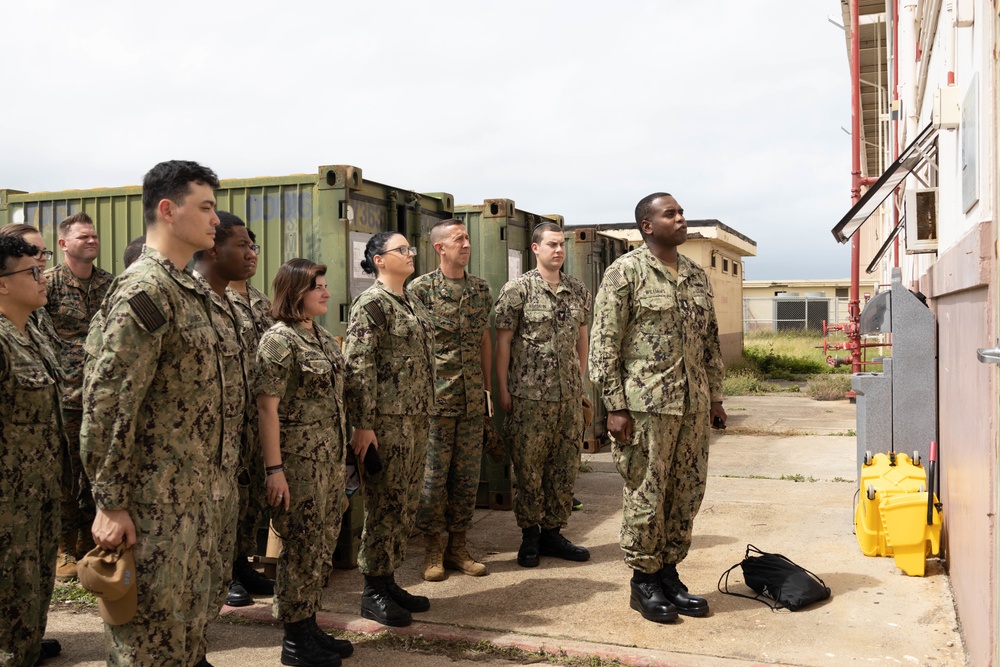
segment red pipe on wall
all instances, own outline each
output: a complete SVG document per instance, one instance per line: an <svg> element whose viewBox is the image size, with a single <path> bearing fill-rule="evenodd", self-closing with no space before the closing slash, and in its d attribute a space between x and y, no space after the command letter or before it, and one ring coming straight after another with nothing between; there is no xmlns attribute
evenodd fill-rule
<svg viewBox="0 0 1000 667"><path fill-rule="evenodd" d="M862 185L861 168L860 50L859 19L859 0L850 0L851 38L851 93L852 115L851 143L852 151L852 205L856 205L861 196L860 190ZM852 373L858 373L862 371L860 337L860 288L859 284L860 262L860 233L855 233L852 238L851 247L851 282L848 307L849 323L847 334L851 360Z"/></svg>
<svg viewBox="0 0 1000 667"><path fill-rule="evenodd" d="M899 86L898 82L899 70L898 62L899 52L898 46L899 32L899 0L895 0L892 18L893 23L892 27L893 33L893 99L896 109L896 114L891 123L894 153L893 157L894 161L898 159L900 151L899 144L899 121L903 110L899 106ZM897 195L893 193L893 229L899 226L899 207ZM894 259L894 267L899 269L899 234L893 239Z"/></svg>

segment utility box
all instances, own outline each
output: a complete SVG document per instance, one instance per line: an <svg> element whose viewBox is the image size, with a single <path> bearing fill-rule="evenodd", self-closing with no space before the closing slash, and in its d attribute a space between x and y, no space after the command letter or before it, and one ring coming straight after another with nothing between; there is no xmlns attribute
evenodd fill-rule
<svg viewBox="0 0 1000 667"><path fill-rule="evenodd" d="M892 333L892 358L883 360L883 373L859 373L852 376L852 387L859 393L857 405L857 434L858 468L860 472L865 452L917 452L921 460L927 460L931 441L937 441L937 355L936 324L933 314L921 299L902 285L900 269L895 268L892 272L890 289L875 296L869 301L860 317L861 335Z"/></svg>

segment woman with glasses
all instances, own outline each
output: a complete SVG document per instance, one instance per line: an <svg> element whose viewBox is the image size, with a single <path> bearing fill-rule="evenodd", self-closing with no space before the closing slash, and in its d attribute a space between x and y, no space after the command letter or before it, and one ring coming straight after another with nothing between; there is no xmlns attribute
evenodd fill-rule
<svg viewBox="0 0 1000 667"><path fill-rule="evenodd" d="M343 508L346 430L344 399L345 362L337 340L313 319L327 313L326 266L303 259L291 259L280 267L274 279L271 315L276 323L262 335L257 354L256 388L260 438L264 457L266 497L272 511L273 528L282 538L275 585L273 615L285 625L280 662L289 665L337 665L354 651L350 642L332 638L318 627L316 618L340 529Z"/></svg>
<svg viewBox="0 0 1000 667"><path fill-rule="evenodd" d="M413 272L416 251L402 234L381 231L368 241L360 267L377 280L353 302L344 350L348 363L347 410L354 430L350 444L358 460L363 462L365 519L359 555L359 567L365 578L361 615L385 625L401 627L412 623L411 613L429 610L428 598L410 594L395 583L394 572L403 562L407 540L414 524L424 472L429 424L428 412L434 399L433 376L433 329L423 305L405 294L404 282Z"/></svg>
<svg viewBox="0 0 1000 667"><path fill-rule="evenodd" d="M49 603L53 591L60 522L62 436L59 419L61 392L57 355L30 321L33 313L43 308L47 300L45 279L35 259L39 249L18 236L0 234L0 459L5 463L0 479L0 619L0 662L27 666L60 653L58 640L43 640Z"/></svg>
<svg viewBox="0 0 1000 667"><path fill-rule="evenodd" d="M53 252L46 249L44 239L38 229L31 225L20 223L11 223L0 227L0 235L16 236L37 249L32 256L37 267L44 272L48 262L53 256ZM46 308L42 307L31 313L30 322L45 336L46 340L58 357L61 351L62 343Z"/></svg>

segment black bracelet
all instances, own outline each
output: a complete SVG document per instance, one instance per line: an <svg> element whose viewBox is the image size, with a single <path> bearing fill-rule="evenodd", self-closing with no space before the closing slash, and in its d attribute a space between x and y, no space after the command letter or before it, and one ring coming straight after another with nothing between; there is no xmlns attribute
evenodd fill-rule
<svg viewBox="0 0 1000 667"><path fill-rule="evenodd" d="M265 469L266 476L270 476L277 473L283 472L283 465L278 465L276 466L272 466Z"/></svg>

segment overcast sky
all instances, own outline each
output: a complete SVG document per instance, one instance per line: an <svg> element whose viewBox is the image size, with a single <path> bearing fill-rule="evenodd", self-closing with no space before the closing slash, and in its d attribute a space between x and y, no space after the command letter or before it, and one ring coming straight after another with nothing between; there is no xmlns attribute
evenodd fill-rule
<svg viewBox="0 0 1000 667"><path fill-rule="evenodd" d="M716 218L757 242L758 257L746 259L746 279L848 278L849 249L834 242L830 230L850 207L850 120L850 93L844 32L826 20L841 17L838 0L596 1L584 0L276 2L82 2L35 0L5 3L0 53L5 90L0 119L0 187L34 191L136 184L155 162L175 158L201 161L225 178L312 172L322 164L354 164L371 180L424 192L450 191L458 203L480 204L485 198L508 197L527 212L564 214L567 225L630 221L636 201L651 191L672 192L692 219Z"/></svg>

